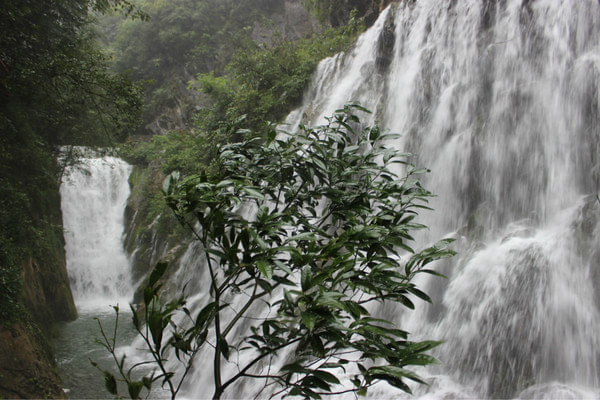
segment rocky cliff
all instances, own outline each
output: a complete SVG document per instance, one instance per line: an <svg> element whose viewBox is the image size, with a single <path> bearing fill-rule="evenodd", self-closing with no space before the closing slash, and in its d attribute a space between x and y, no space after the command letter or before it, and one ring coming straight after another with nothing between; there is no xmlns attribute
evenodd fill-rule
<svg viewBox="0 0 600 400"><path fill-rule="evenodd" d="M68 280L64 250L64 240L62 234L62 220L57 184L53 181L38 190L43 196L30 195L29 212L33 225L37 232L37 242L31 236L26 242L20 244L20 293L19 300L9 305L3 303L3 307L10 306L12 310L1 310L5 318L0 324L0 398L64 398L64 394L60 386L60 378L56 372L54 356L50 341L54 322L73 320L77 315Z"/></svg>
<svg viewBox="0 0 600 400"><path fill-rule="evenodd" d="M46 334L42 333L33 321L20 320L11 325L0 327L0 398L12 399L17 398L30 399L53 398L66 398L60 385L60 378L56 372L53 351Z"/></svg>

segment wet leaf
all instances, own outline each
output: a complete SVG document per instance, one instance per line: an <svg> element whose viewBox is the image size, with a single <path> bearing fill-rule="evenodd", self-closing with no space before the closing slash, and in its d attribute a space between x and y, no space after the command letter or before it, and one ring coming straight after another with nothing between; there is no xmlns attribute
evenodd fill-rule
<svg viewBox="0 0 600 400"><path fill-rule="evenodd" d="M140 393L143 387L144 387L144 382L134 381L133 382L129 382L128 387L128 392L130 396L131 399L139 399L140 397Z"/></svg>
<svg viewBox="0 0 600 400"><path fill-rule="evenodd" d="M117 387L117 383L115 377L110 373L106 371L104 371L104 380L106 389L111 393L111 394L116 395L118 394Z"/></svg>
<svg viewBox="0 0 600 400"><path fill-rule="evenodd" d="M150 276L148 286L153 287L164 274L167 268L168 264L164 262L161 262L157 263Z"/></svg>

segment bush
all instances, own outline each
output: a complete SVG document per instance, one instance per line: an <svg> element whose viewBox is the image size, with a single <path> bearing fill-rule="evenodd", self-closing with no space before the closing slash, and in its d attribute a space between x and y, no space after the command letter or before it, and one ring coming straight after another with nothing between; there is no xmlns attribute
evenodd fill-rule
<svg viewBox="0 0 600 400"><path fill-rule="evenodd" d="M360 107L348 106L331 117L328 124L314 129L304 127L297 135L278 135L272 128L263 137L221 147L218 175L195 175L181 180L174 173L165 198L181 223L189 228L202 246L202 256L209 274L210 296L200 310L194 313L186 307L186 294L172 301L161 294L162 278L168 264L159 263L150 276L144 292L144 306L134 310L133 323L147 345L149 361L127 367L124 358L117 362L122 379L127 383L131 397L138 398L143 388L149 389L159 379L175 399L201 348L212 349L215 399L220 398L230 386L242 379L260 379L273 393L318 398L322 395L343 392L367 393L368 388L381 380L410 393L407 381L424 382L406 367L425 365L436 361L425 353L439 343L431 341L412 342L405 331L369 312L374 304L389 303L412 309L414 298L429 301L429 297L415 286L414 279L420 273L438 274L426 266L434 261L452 255L447 239L417 253L411 248L412 232L426 227L414 221L419 209L425 208L430 193L420 186L414 175L423 172L406 163L403 154L384 145L392 136L370 127L356 132L360 120L353 112ZM138 381L132 378L131 371L150 362L156 371ZM110 392L117 395L116 377L103 370ZM168 370L166 359L176 357L184 366L178 371ZM394 164L404 165L407 174L402 176L390 171ZM224 360L238 367L227 376L222 368ZM104 334L104 346L115 356L113 341ZM256 321L242 335L239 330L248 317ZM284 366L275 368L274 359L286 354ZM141 322L142 309L147 325Z"/></svg>

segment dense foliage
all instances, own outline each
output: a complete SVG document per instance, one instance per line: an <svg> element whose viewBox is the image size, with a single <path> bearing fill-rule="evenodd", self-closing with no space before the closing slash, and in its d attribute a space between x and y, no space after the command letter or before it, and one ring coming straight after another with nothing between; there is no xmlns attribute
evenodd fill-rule
<svg viewBox="0 0 600 400"><path fill-rule="evenodd" d="M132 79L146 82L145 104L146 108L145 119L147 123L157 117L167 107L172 107L183 101L188 108L192 104L186 101L186 96L191 96L186 91L187 82L197 74L213 71L221 73L228 62L239 48L241 43L246 43L249 29L264 18L267 13L275 12L283 7L283 2L279 0L176 0L170 1L148 0L136 0L136 5L150 16L149 21L132 20L112 21L109 25L116 32L112 38L110 47L114 57L114 67L119 71L130 71Z"/></svg>
<svg viewBox="0 0 600 400"><path fill-rule="evenodd" d="M253 22L269 26L268 16L282 11L282 0L265 1L247 0L234 2L228 1L204 0L191 3L185 1L165 2L152 1L138 2L152 17L150 21L125 21L119 23L112 48L115 53L115 62L119 69L131 69L133 78L150 81L146 92L148 118L155 118L175 103L186 111L187 124L162 135L157 135L132 142L122 149L121 155L133 164L161 169L166 174L176 170L184 174L196 173L211 166L219 144L243 139L240 128L249 129L245 132L260 132L271 121L279 121L298 104L316 66L321 59L347 49L364 28L359 18L354 18L348 26L328 30L308 38L293 41L275 31L268 42L256 42L250 37ZM156 191L145 190L148 201L139 202L138 214L145 220L153 221L165 208L155 206L162 201ZM138 183L156 188L155 180L148 179ZM175 47L179 51L170 53Z"/></svg>
<svg viewBox="0 0 600 400"><path fill-rule="evenodd" d="M411 248L412 232L425 227L415 222L418 210L425 207L429 194L414 177L421 172L405 162L406 155L385 145L392 136L375 128L360 129L355 105L336 112L326 126L307 128L291 135L269 129L264 136L221 147L219 154L219 172L213 176L195 175L182 179L173 173L166 195L168 203L181 223L191 231L200 243L207 296L192 310L186 306L186 293L175 299L165 298L160 288L167 264L159 263L151 274L144 292L143 306L134 311L133 323L147 346L149 360L130 365L115 355L114 340L104 332L104 346L112 353L132 398L137 398L159 380L175 399L197 358L206 367L209 354L212 359L214 399L222 398L233 384L245 379L259 379L263 384L259 393L244 393L249 398L264 391L314 398L330 393L351 392L362 394L381 380L410 393L407 381L424 382L406 367L430 364L435 360L425 353L439 343L430 341L416 342L408 340L408 333L372 313L374 304L386 304L414 308L414 299L430 300L413 282L418 273L436 274L426 266L434 261L452 255L446 239L418 253ZM104 370L108 391L118 396L117 378ZM135 378L138 367L152 365L155 371L139 380ZM177 358L181 367L174 370L167 360ZM393 173L400 165L404 175ZM224 369L226 363L237 367Z"/></svg>
<svg viewBox="0 0 600 400"><path fill-rule="evenodd" d="M196 120L196 128L205 131L216 131L222 121L231 121L241 115L247 115L245 126L254 132L263 128L267 122L281 121L299 103L306 88L319 61L336 53L347 50L364 27L358 19L353 19L350 25L335 29L331 29L307 39L292 41L281 39L269 46L249 43L234 56L226 69L227 73L226 77L217 77L213 74L201 74L193 84L212 97L214 106L209 109L201 110Z"/></svg>
<svg viewBox="0 0 600 400"><path fill-rule="evenodd" d="M246 39L224 69L226 74L222 75L214 71L200 74L190 84L193 90L202 92L210 106L202 107L195 115L189 129L174 130L163 136L155 136L146 142L137 143L124 149L123 156L133 163L146 165L154 161L160 163L165 174L177 170L185 174L195 173L207 167L215 157L217 145L243 139L239 133L242 126L248 133L260 131L271 122L279 121L298 104L315 68L321 59L347 49L364 27L356 18L351 25L330 30L306 39L292 41L280 38L269 46L261 45Z"/></svg>
<svg viewBox="0 0 600 400"><path fill-rule="evenodd" d="M107 61L95 44L93 31L89 28L90 10L104 11L115 9L134 15L139 15L127 0L66 0L58 2L51 0L21 0L4 4L0 10L0 27L3 44L0 49L0 211L0 317L4 321L18 314L20 265L26 255L33 255L42 258L62 248L62 236L58 191L61 170L55 161L61 144L111 144L115 138L122 138L136 123L140 102L138 90L126 77L109 73Z"/></svg>

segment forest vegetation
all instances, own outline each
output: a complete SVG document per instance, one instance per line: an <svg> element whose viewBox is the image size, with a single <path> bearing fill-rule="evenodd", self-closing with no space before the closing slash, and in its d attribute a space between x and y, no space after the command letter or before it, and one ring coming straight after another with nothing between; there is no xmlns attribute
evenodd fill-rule
<svg viewBox="0 0 600 400"><path fill-rule="evenodd" d="M2 381L0 396L25 397L63 396L53 369L52 351L46 339L54 322L76 318L76 313L66 273L59 191L62 167L57 160L63 146L82 145L109 145L123 139L137 126L141 100L139 87L124 75L113 73L96 39L96 34L91 24L94 14L117 10L134 18L143 17L127 0L23 0L4 4L0 11L0 29L2 33L0 52L0 330L1 341L0 374Z"/></svg>
<svg viewBox="0 0 600 400"><path fill-rule="evenodd" d="M4 44L0 50L0 189L0 263L2 267L0 283L0 311L3 323L8 323L21 312L19 304L21 262L28 256L44 259L46 254L53 254L61 247L62 237L60 210L57 201L61 172L57 159L63 145L109 145L125 138L137 124L141 102L138 87L124 75L110 72L108 60L101 51L91 24L91 9L101 11L127 5L125 1L66 0L61 2L24 0L3 5L0 16Z"/></svg>
<svg viewBox="0 0 600 400"><path fill-rule="evenodd" d="M169 232L177 229L162 198L160 186L165 176L175 170L185 174L198 173L211 165L220 144L245 139L239 132L261 132L271 123L278 122L298 104L315 68L321 59L348 49L365 26L361 17L353 13L345 25L334 28L309 26L301 36L284 23L276 23L277 15L285 12L284 0L211 0L199 1L178 0L169 2L141 1L135 3L149 16L149 21L115 18L101 19L100 31L112 33L106 36L106 51L112 55L114 70L128 75L144 87L143 125L121 148L121 156L130 163L144 168L146 172L138 175L132 198L138 200L135 206L139 220L149 224L159 216L158 229Z"/></svg>

